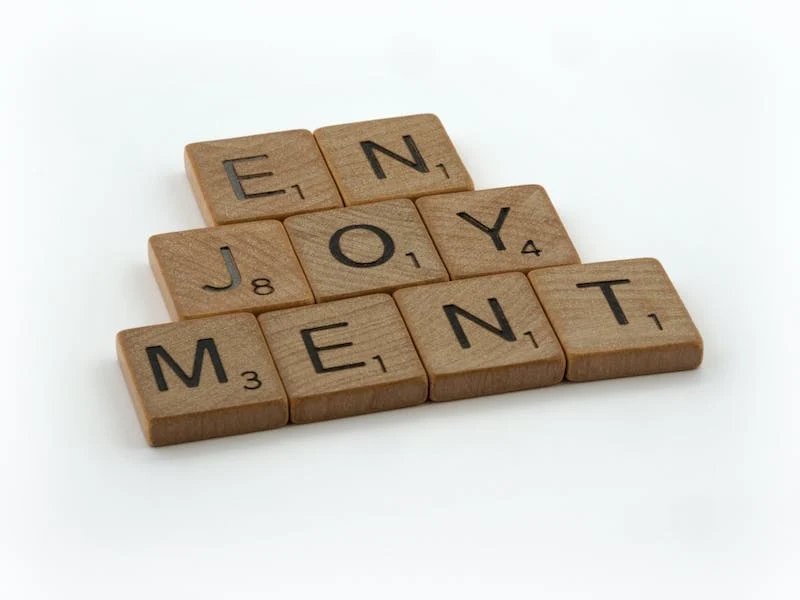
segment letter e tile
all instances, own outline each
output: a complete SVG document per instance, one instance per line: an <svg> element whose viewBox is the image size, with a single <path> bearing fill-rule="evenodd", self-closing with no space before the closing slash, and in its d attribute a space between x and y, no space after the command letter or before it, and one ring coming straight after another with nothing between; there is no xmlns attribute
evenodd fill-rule
<svg viewBox="0 0 800 600"><path fill-rule="evenodd" d="M210 226L271 218L278 219L294 214L337 207L342 205L339 193L312 134L307 130L287 131L188 144L185 150L186 171L205 220Z"/></svg>
<svg viewBox="0 0 800 600"><path fill-rule="evenodd" d="M425 402L427 394L426 374L395 304L389 295L377 294L310 306L265 313L259 319L289 397L291 422L304 423L410 406Z"/></svg>

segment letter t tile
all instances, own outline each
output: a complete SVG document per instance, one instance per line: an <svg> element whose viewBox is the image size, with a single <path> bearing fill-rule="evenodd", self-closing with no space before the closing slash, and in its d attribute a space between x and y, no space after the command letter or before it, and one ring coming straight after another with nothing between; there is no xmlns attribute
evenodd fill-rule
<svg viewBox="0 0 800 600"><path fill-rule="evenodd" d="M533 286L562 345L567 358L566 378L572 381L585 381L684 370L696 368L702 360L703 344L701 337L677 292L660 263L654 259L636 259L546 268L529 273Z"/></svg>

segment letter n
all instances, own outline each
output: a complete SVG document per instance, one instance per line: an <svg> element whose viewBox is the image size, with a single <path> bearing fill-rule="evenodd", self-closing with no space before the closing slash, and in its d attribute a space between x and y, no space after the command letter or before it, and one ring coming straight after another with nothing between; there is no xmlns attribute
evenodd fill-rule
<svg viewBox="0 0 800 600"><path fill-rule="evenodd" d="M443 309L456 336L462 348L466 349L472 346L459 320L459 316L463 317L468 320L507 341L516 341L515 335L497 299L495 298L489 298L488 303L494 315L498 322L499 327L496 327L454 304L444 305Z"/></svg>
<svg viewBox="0 0 800 600"><path fill-rule="evenodd" d="M373 171L378 179L385 179L386 175L384 170L377 157L376 151L380 152L389 157L421 173L428 173L429 170L425 161L415 143L411 135L404 135L402 139L411 154L412 159L408 159L372 141L361 141L360 144L366 156Z"/></svg>

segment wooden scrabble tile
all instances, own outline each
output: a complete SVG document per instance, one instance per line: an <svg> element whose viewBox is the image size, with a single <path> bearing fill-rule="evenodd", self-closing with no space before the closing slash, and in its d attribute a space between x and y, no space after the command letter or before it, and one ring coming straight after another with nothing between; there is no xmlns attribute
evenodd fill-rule
<svg viewBox="0 0 800 600"><path fill-rule="evenodd" d="M410 200L401 199L355 207L351 207L291 217L284 223L307 277L317 301L331 300L374 292L386 292L410 285L448 280L447 272L414 205Z"/></svg>
<svg viewBox="0 0 800 600"><path fill-rule="evenodd" d="M551 385L562 381L565 365L562 349L529 283L522 273L508 273L402 289L393 294L429 376L431 401L453 400Z"/></svg>
<svg viewBox="0 0 800 600"><path fill-rule="evenodd" d="M579 263L580 259L556 211L543 188L537 185L520 186L425 197L417 200L416 205L452 278L456 279L512 271L523 271L550 266Z"/></svg>
<svg viewBox="0 0 800 600"><path fill-rule="evenodd" d="M149 241L150 262L172 319L194 318L241 311L258 312L313 303L313 296L282 224L277 221L260 221L218 227L169 233L153 236Z"/></svg>
<svg viewBox="0 0 800 600"><path fill-rule="evenodd" d="M427 382L426 375L396 306L389 295L377 294L264 314L259 319L287 391L292 423L305 423L421 404L427 398Z"/></svg>
<svg viewBox="0 0 800 600"><path fill-rule="evenodd" d="M281 427L288 422L288 403L280 380L254 315L242 313L210 318L124 330L117 334L118 358L147 440L153 447Z"/></svg>
<svg viewBox="0 0 800 600"><path fill-rule="evenodd" d="M425 195L446 193L473 189L473 183L442 124L434 114L416 115L323 127L313 133L347 205L397 198L415 198Z"/></svg>
<svg viewBox="0 0 800 600"><path fill-rule="evenodd" d="M674 287L660 263L654 259L638 259L549 268L530 272L529 277L566 353L568 363L566 377L573 381L585 381L690 369L698 367L702 360L703 346L701 337Z"/></svg>
<svg viewBox="0 0 800 600"><path fill-rule="evenodd" d="M306 129L280 132L188 144L185 149L186 171L202 213L209 226L270 218L279 219L294 214L337 207L342 205L338 191L311 132Z"/></svg>

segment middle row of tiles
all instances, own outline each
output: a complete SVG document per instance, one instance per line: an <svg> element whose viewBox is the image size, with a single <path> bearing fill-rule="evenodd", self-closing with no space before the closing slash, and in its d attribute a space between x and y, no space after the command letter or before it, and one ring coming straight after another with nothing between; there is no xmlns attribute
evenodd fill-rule
<svg viewBox="0 0 800 600"><path fill-rule="evenodd" d="M527 272L539 268L580 263L580 258L543 187L530 185L426 197L413 202L403 199L294 216L283 221L261 221L155 235L149 241L150 261L172 318L178 320L242 311L257 313L378 292L389 292L409 286L511 271Z"/></svg>

